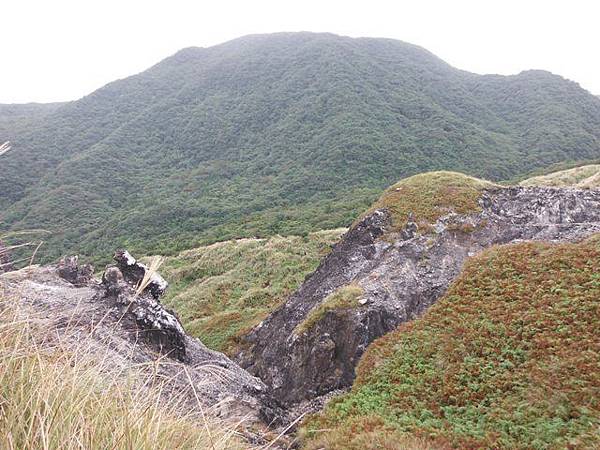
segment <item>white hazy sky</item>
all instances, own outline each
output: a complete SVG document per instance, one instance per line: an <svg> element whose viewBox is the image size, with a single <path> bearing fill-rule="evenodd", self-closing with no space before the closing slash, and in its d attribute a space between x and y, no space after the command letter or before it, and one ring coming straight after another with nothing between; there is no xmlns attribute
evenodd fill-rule
<svg viewBox="0 0 600 450"><path fill-rule="evenodd" d="M182 48L192 46L210 46L245 34L284 31L326 31L344 35L394 38L423 46L456 67L478 73L514 74L527 69L545 69L576 81L594 94L600 94L600 2L596 0L543 1L533 0L437 0L390 1L370 0L357 1L215 0L0 0L0 103L45 102L77 99L109 82L141 71Z"/></svg>

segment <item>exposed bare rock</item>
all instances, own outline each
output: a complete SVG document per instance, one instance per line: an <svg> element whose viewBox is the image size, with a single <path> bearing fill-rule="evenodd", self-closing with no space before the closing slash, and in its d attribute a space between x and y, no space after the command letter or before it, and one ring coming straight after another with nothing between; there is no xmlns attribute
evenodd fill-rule
<svg viewBox="0 0 600 450"><path fill-rule="evenodd" d="M467 258L492 245L524 240L545 240L552 241L575 240L600 231L600 191L527 187L484 189L479 202L481 211L466 215L448 214L436 221L432 232L419 234L415 223L409 222L401 231L392 231L388 210L378 210L366 217L346 234L316 270L290 298L247 336L247 348L237 356L241 365L260 378L273 389L274 396L288 406L349 386L354 379L354 368L368 344L401 323L416 317L439 298L457 276ZM334 309L322 308L330 294L351 282L364 291L356 305ZM314 311L321 311L320 318L309 327L299 327Z"/></svg>
<svg viewBox="0 0 600 450"><path fill-rule="evenodd" d="M122 273L125 280L127 282L132 286L138 286L145 276L149 269L146 265L139 262L126 250L120 249L115 252L114 259ZM148 292L157 300L168 288L168 284L160 274L156 273L151 274L151 278L147 286L143 291Z"/></svg>
<svg viewBox="0 0 600 450"><path fill-rule="evenodd" d="M77 266L77 258L66 258L57 266L41 267L35 266L0 275L0 287L7 298L18 300L18 310L22 318L32 317L37 321L44 321L48 341L57 340L78 352L83 348L88 353L110 362L110 365L136 374L140 371L164 383L163 391L165 398L178 398L187 407L195 411L201 406L229 419L263 420L269 422L281 415L276 402L271 398L265 385L222 354L208 349L198 340L187 335L176 316L162 306L154 296L157 291L146 291L138 296L126 277L118 267L108 267L101 281L91 278L84 284L89 268Z"/></svg>
<svg viewBox="0 0 600 450"><path fill-rule="evenodd" d="M57 266L58 275L65 280L76 286L83 286L89 284L93 278L93 266L89 264L85 264L79 267L78 260L78 255L73 256L68 256L61 259Z"/></svg>

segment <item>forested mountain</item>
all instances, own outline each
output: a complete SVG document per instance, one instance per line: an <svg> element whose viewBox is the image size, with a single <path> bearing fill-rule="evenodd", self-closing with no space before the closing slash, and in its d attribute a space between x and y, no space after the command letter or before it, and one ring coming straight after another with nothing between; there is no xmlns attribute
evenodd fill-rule
<svg viewBox="0 0 600 450"><path fill-rule="evenodd" d="M53 112L65 103L58 102L43 104L39 103L17 104L0 104L0 141L4 142L12 136L15 136L27 130L27 128L35 124L49 114Z"/></svg>
<svg viewBox="0 0 600 450"><path fill-rule="evenodd" d="M60 106L23 126L0 128L0 141L11 140L12 150L0 157L0 220L7 229L45 228L51 232L44 255L49 258L72 250L90 255L107 254L116 246L126 246L136 252L170 252L206 242L244 236L299 233L348 225L384 187L407 175L428 170L451 169L494 180L507 179L564 160L590 160L600 157L600 100L570 81L544 71L528 71L515 76L477 75L455 69L420 47L389 39L354 39L327 34L286 33L248 36L210 48L187 48L140 74L114 82L81 99Z"/></svg>

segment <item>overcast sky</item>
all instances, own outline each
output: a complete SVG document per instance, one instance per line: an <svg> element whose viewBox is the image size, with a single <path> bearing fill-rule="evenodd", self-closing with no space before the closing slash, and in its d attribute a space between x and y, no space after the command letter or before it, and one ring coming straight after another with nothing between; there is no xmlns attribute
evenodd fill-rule
<svg viewBox="0 0 600 450"><path fill-rule="evenodd" d="M61 101L77 99L111 81L137 73L184 47L212 45L247 34L283 31L326 31L344 35L394 38L422 46L456 67L478 73L514 74L527 69L545 69L574 80L594 94L600 94L600 3L596 0L545 1L529 0L474 1L458 0L389 0L337 1L325 0L279 1L181 0L0 0L1 33L0 42L0 103Z"/></svg>

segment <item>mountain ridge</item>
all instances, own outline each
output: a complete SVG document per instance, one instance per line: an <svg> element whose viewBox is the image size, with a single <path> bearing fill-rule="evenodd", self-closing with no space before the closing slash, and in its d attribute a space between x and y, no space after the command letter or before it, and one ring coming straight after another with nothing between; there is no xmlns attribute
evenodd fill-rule
<svg viewBox="0 0 600 450"><path fill-rule="evenodd" d="M0 162L6 176L0 180L0 219L7 229L49 228L52 233L43 257L52 258L76 249L88 255L100 255L119 245L140 253L171 253L197 245L230 238L302 233L348 225L383 188L406 176L429 170L456 170L494 180L513 177L560 161L595 159L600 153L600 101L575 84L555 75L527 72L509 77L478 75L456 69L420 47L388 39L339 37L331 34L285 33L249 36L207 48L186 48L137 75L113 82L81 99L64 105L23 132L0 138L12 141L13 148Z"/></svg>

